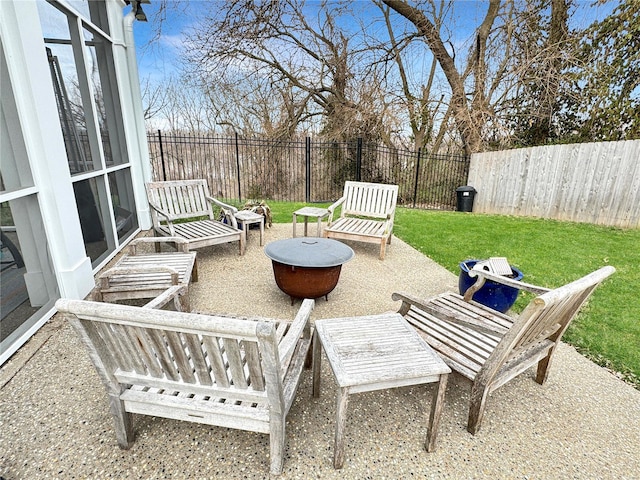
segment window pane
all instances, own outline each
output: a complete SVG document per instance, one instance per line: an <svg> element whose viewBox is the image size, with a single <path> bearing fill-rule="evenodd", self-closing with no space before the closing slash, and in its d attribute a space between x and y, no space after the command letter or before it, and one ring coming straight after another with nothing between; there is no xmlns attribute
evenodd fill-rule
<svg viewBox="0 0 640 480"><path fill-rule="evenodd" d="M48 249L43 241L45 237L44 228L35 194L0 204L0 342L0 351L4 350L17 337L23 334L45 314L55 299L60 298Z"/></svg>
<svg viewBox="0 0 640 480"><path fill-rule="evenodd" d="M114 85L111 79L115 79L114 63L110 44L99 35L94 35L91 31L84 29L87 57L90 62L91 81L93 90L93 96L99 124L99 130L102 143L104 157L106 166L116 165L128 162L128 158L123 149L125 143L122 122L118 120L117 112L121 112L117 92L109 87Z"/></svg>
<svg viewBox="0 0 640 480"><path fill-rule="evenodd" d="M118 238L122 240L138 228L137 218L135 214L136 210L130 174L130 169L116 171L109 175L109 182Z"/></svg>
<svg viewBox="0 0 640 480"><path fill-rule="evenodd" d="M99 193L96 179L92 178L74 183L74 190L82 231L85 246L87 254L91 259L93 264L103 254L107 251L108 247L106 238Z"/></svg>
<svg viewBox="0 0 640 480"><path fill-rule="evenodd" d="M47 52L54 90L71 175L94 170L96 167L93 160L90 147L84 108L78 84L78 79L73 60L73 53L71 45L50 44L47 48Z"/></svg>
<svg viewBox="0 0 640 480"><path fill-rule="evenodd" d="M0 192L9 192L16 191L24 187L33 186L33 179L28 158L26 152L26 147L22 133L12 85L9 78L7 64L3 49L0 46L0 83L2 94L0 102Z"/></svg>

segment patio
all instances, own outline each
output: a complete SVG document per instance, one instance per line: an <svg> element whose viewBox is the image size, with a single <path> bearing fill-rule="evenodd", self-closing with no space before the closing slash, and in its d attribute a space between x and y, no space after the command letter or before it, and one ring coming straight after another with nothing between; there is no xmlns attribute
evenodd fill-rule
<svg viewBox="0 0 640 480"><path fill-rule="evenodd" d="M322 394L318 400L311 397L311 371L305 374L287 421L287 445L282 479L308 478L634 478L640 469L640 393L563 343L544 387L533 382L533 370L502 387L490 397L483 427L475 437L466 432L469 384L456 374L450 376L436 452L426 453L423 448L433 384L353 395L347 425L344 469L332 469L335 404L335 384L327 362L322 363ZM136 416L137 441L129 451L118 449L103 387L74 331L56 316L0 369L0 475L6 479L51 478L268 478L268 437L260 434L142 416ZM390 299L393 291L406 291L424 297L457 287L457 277L394 237L384 261L378 260L379 248L374 244L349 243L357 255L344 266L336 289L325 299L317 299L312 319L371 314L394 310L399 306ZM275 284L270 262L259 245L259 232L250 231L245 255L239 257L236 244L217 245L198 251L199 281L190 287L191 310L292 319L301 302L290 305L290 299ZM265 232L265 243L292 236L292 224L276 224Z"/></svg>

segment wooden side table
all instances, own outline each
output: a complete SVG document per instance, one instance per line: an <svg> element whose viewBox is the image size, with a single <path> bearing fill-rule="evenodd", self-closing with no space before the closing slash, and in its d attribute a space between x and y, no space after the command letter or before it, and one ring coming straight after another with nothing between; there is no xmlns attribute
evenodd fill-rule
<svg viewBox="0 0 640 480"><path fill-rule="evenodd" d="M304 216L304 236L307 236L308 230L308 217L317 218L317 231L316 236L319 237L321 236L322 226L322 220L327 217L329 213L328 209L324 208L312 207L303 207L293 213L293 237L296 238L296 232L297 216Z"/></svg>
<svg viewBox="0 0 640 480"><path fill-rule="evenodd" d="M253 212L249 210L240 210L234 214L235 218L242 226L245 236L245 244L248 237L248 231L251 224L259 224L260 228L260 246L264 245L264 217L257 213Z"/></svg>
<svg viewBox="0 0 640 480"><path fill-rule="evenodd" d="M452 371L399 313L386 313L379 315L315 320L313 352L313 395L318 398L320 391L320 366L323 347L338 385L334 456L334 469L342 468L344 460L345 429L349 394L434 382L439 382L432 402L425 448L430 452L435 449L437 432L443 406L448 374Z"/></svg>

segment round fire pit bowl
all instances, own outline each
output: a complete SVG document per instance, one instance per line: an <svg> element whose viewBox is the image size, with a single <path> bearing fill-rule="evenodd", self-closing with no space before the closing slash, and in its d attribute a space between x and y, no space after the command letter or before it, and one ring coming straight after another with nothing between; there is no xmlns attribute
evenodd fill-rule
<svg viewBox="0 0 640 480"><path fill-rule="evenodd" d="M281 240L269 243L265 248L265 253L272 261L273 270L276 283L280 290L289 295L293 304L294 299L317 298L324 296L328 301L328 294L336 287L340 274L342 265L351 259L354 255L353 250L348 246L336 240L314 237L303 237Z"/></svg>

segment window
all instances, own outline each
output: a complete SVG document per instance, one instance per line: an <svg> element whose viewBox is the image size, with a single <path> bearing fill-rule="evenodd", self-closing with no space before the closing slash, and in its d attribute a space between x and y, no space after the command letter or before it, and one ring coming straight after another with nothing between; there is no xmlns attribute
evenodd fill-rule
<svg viewBox="0 0 640 480"><path fill-rule="evenodd" d="M87 254L95 267L113 252L121 242L138 229L123 126L111 41L106 28L104 2L75 2L38 2L44 38L65 147Z"/></svg>

